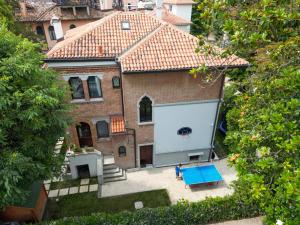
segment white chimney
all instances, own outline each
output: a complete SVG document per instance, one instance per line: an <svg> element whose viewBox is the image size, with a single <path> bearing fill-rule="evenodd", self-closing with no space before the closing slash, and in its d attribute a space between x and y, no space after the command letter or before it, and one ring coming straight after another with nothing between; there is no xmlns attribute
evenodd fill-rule
<svg viewBox="0 0 300 225"><path fill-rule="evenodd" d="M156 0L156 16L158 19L162 19L162 13L163 1L161 0Z"/></svg>
<svg viewBox="0 0 300 225"><path fill-rule="evenodd" d="M63 39L64 35L63 36L63 31L60 19L57 16L53 15L50 21L50 24L54 27L54 31L56 36L56 39L59 40Z"/></svg>

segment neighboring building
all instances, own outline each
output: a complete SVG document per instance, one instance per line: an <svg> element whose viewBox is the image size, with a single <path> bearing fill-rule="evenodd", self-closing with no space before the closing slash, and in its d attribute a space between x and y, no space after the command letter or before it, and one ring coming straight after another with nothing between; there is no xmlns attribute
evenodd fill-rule
<svg viewBox="0 0 300 225"><path fill-rule="evenodd" d="M36 0L20 0L19 4L19 8L15 10L15 16L22 22L30 26L34 32L42 37L47 43L49 48L51 48L56 44L59 39L63 38L63 35L69 30L100 19L110 14L114 11L120 8L122 3L121 0L116 4L112 5L112 0L105 0L100 2L100 0ZM58 24L58 29L55 30L55 25L53 22Z"/></svg>
<svg viewBox="0 0 300 225"><path fill-rule="evenodd" d="M19 4L19 8L15 10L15 16L22 22L30 26L34 32L44 39L50 49L59 41L63 39L65 34L69 30L86 24L100 19L118 10L137 10L137 0L133 0L129 2L125 0L125 7L123 7L123 0L43 0L20 0ZM173 0L165 0L166 2L163 7L163 0L158 0L156 4L161 7L157 7L153 10L148 10L147 5L143 4L140 6L139 10L146 10L146 12L152 15L160 15L159 17L163 20L177 26L181 29L188 32L190 31L192 6L193 2L190 0L178 0L175 2L167 2ZM183 6L183 3L178 1L185 1ZM144 3L141 0L140 3ZM150 1L151 4L155 4ZM151 6L150 9L154 9Z"/></svg>
<svg viewBox="0 0 300 225"><path fill-rule="evenodd" d="M219 57L203 55L194 52L198 42L197 38L179 29L172 25L143 12L117 12L102 19L68 31L65 36L65 40L58 43L48 52L46 61L48 66L60 72L63 78L71 86L70 102L75 106L71 113L74 121L68 132L71 142L81 147L92 146L106 155L114 155L116 164L123 168L142 167L150 165L161 166L194 161L208 161L213 147L213 140L222 93L224 75L217 78L215 82L209 85L205 84L201 76L194 78L188 74L189 70L205 63L209 67L248 67L248 62L235 56L224 59Z"/></svg>

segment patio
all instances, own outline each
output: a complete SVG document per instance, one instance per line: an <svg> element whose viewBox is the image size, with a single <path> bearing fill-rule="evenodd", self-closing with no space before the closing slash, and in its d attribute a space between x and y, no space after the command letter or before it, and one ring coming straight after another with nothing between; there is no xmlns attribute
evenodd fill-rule
<svg viewBox="0 0 300 225"><path fill-rule="evenodd" d="M223 177L224 181L216 185L204 185L196 188L190 189L189 187L185 188L185 183L181 180L177 180L175 176L175 167L167 167L147 169L140 170L136 171L132 170L127 171L127 180L115 182L105 183L102 187L102 197L106 197L126 194L138 192L161 189L167 189L172 204L174 204L179 200L183 198L192 202L202 200L208 197L212 197L229 195L233 193L233 191L229 186L232 181L236 179L236 171L232 168L227 166L227 158L222 160L213 162ZM211 163L201 163L198 165L206 165ZM194 164L188 166L196 166Z"/></svg>

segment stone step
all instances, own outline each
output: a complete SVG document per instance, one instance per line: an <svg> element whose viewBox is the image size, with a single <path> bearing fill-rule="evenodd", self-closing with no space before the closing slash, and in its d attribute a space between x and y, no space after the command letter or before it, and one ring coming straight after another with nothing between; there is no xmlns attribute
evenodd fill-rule
<svg viewBox="0 0 300 225"><path fill-rule="evenodd" d="M118 167L114 168L107 168L109 169L104 168L103 173L105 174L109 174L118 173L120 170L120 168Z"/></svg>
<svg viewBox="0 0 300 225"><path fill-rule="evenodd" d="M121 177L125 174L123 173L124 171L123 170L118 170L120 171L116 173L112 173L106 174L105 172L103 177L106 178L108 178Z"/></svg>
<svg viewBox="0 0 300 225"><path fill-rule="evenodd" d="M113 163L111 164L109 164L103 165L103 170L105 171L106 170L115 169L119 167L115 164Z"/></svg>
<svg viewBox="0 0 300 225"><path fill-rule="evenodd" d="M116 177L108 178L104 178L104 183L113 182L126 180L127 178L125 173L122 177Z"/></svg>

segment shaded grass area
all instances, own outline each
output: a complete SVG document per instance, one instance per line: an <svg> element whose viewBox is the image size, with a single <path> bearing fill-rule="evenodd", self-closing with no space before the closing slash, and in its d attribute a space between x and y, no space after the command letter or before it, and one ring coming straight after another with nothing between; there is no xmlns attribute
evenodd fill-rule
<svg viewBox="0 0 300 225"><path fill-rule="evenodd" d="M67 180L55 182L51 182L50 186L50 190L53 190L58 189L71 187L75 186L79 186L80 185L80 181L79 179L73 180L69 179L71 180Z"/></svg>
<svg viewBox="0 0 300 225"><path fill-rule="evenodd" d="M215 146L214 150L217 155L220 159L226 158L229 153L229 151L228 146L224 144L225 135L222 134L219 130L218 128L216 131L215 137L215 141L214 146Z"/></svg>
<svg viewBox="0 0 300 225"><path fill-rule="evenodd" d="M155 208L161 206L170 206L170 200L167 191L164 189L160 190L150 191L111 197L101 198L97 198L97 193L93 192L89 193L83 193L64 196L60 198L58 202L54 199L48 199L47 207L45 212L44 219L56 219L65 217L90 215L93 213L100 212L115 213L126 210L130 211L134 211L134 202L138 201L142 201L145 207L151 208Z"/></svg>
<svg viewBox="0 0 300 225"><path fill-rule="evenodd" d="M89 184L98 184L98 178L96 177L92 177L91 179L90 177L90 180Z"/></svg>

